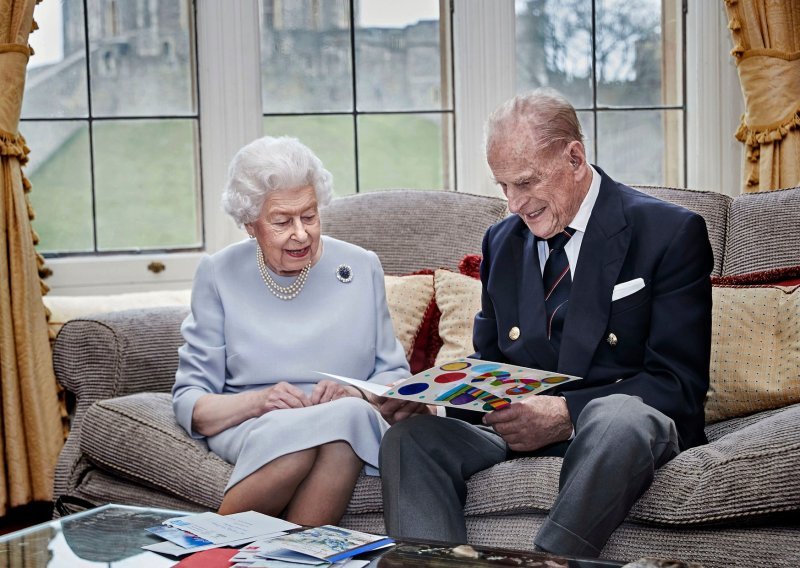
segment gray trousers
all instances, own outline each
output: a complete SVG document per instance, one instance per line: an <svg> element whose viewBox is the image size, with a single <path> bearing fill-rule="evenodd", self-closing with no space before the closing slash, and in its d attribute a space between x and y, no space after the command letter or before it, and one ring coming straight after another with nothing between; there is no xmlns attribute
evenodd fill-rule
<svg viewBox="0 0 800 568"><path fill-rule="evenodd" d="M512 457L546 455L563 452L558 496L533 542L540 548L553 553L597 558L611 534L622 522L635 502L652 483L654 471L679 453L678 439L674 422L662 413L646 405L638 397L616 394L593 400L584 408L575 426L575 436L569 444L560 444L542 451L514 455ZM380 454L385 519L388 535L398 539L414 539L466 543L467 538L463 507L466 500L466 480L471 476L511 457L503 439L489 428L475 426L459 420L432 416L416 416L392 426L383 438Z"/></svg>

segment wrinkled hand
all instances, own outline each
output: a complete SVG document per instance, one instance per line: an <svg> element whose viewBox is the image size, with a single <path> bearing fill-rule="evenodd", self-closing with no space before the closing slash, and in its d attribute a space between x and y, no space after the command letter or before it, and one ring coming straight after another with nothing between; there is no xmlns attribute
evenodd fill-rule
<svg viewBox="0 0 800 568"><path fill-rule="evenodd" d="M390 425L418 414L431 414L435 415L436 411L428 405L420 403L399 399L374 396L372 399L383 417Z"/></svg>
<svg viewBox="0 0 800 568"><path fill-rule="evenodd" d="M312 404L308 396L299 388L287 382L280 382L275 385L255 392L253 393L260 398L259 403L262 414L274 410L306 407Z"/></svg>
<svg viewBox="0 0 800 568"><path fill-rule="evenodd" d="M310 399L312 405L320 404L346 397L354 396L360 398L361 396L355 387L349 386L333 380L322 380L316 384L311 394Z"/></svg>
<svg viewBox="0 0 800 568"><path fill-rule="evenodd" d="M512 403L508 407L488 413L484 418L484 423L492 427L506 442L511 450L518 451L534 451L550 444L568 440L572 433L573 427L565 400L559 396L534 396L517 403Z"/></svg>

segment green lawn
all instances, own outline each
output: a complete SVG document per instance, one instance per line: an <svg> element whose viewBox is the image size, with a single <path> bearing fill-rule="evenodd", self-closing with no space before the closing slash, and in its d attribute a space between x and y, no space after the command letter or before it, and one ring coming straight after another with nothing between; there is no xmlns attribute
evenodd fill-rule
<svg viewBox="0 0 800 568"><path fill-rule="evenodd" d="M193 246L199 243L199 205L194 124L190 119L156 121L94 122L95 210L99 250L162 248ZM441 188L443 184L441 128L437 122L419 115L362 115L359 119L359 166L362 191L389 188ZM93 251L92 204L88 130L84 128L74 133L51 157L29 176L33 185L31 200L37 216L34 225L41 238L39 250L43 252ZM312 116L264 118L264 134L296 136L314 150L334 176L335 194L344 195L355 193L355 156L352 118L348 116ZM218 207L218 203L206 203L205 207ZM35 140L31 140L32 151L36 153Z"/></svg>

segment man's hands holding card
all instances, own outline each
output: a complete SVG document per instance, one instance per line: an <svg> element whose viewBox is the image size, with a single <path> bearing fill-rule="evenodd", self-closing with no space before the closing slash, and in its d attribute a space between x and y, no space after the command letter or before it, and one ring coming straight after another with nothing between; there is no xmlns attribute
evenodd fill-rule
<svg viewBox="0 0 800 568"><path fill-rule="evenodd" d="M435 406L401 399L384 397L372 394L369 394L370 401L375 404L384 419L390 424L394 424L415 415L426 415L424 414L436 415L437 411Z"/></svg>

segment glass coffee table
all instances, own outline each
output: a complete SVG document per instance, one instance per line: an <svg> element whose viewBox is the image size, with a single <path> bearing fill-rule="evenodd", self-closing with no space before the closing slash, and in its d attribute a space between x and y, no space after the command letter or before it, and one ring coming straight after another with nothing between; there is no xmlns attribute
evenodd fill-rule
<svg viewBox="0 0 800 568"><path fill-rule="evenodd" d="M28 568L86 568L98 566L163 568L173 566L178 560L140 549L144 545L163 541L159 538L151 535L143 529L160 524L164 519L189 514L183 511L115 505L106 505L27 528L0 537L0 566L24 566Z"/></svg>
<svg viewBox="0 0 800 568"><path fill-rule="evenodd" d="M164 541L143 530L159 524L168 518L190 514L184 511L117 505L105 505L0 536L0 566L24 566L28 568L48 568L133 567L164 568L174 566L179 560L143 550L141 546ZM420 542L400 542L396 546L362 556L370 560L370 568L414 568L419 567L438 568L510 566L521 568L621 568L625 563L599 559L567 558L543 553L514 551L480 546L469 547ZM676 568L685 565L676 563L670 565Z"/></svg>

